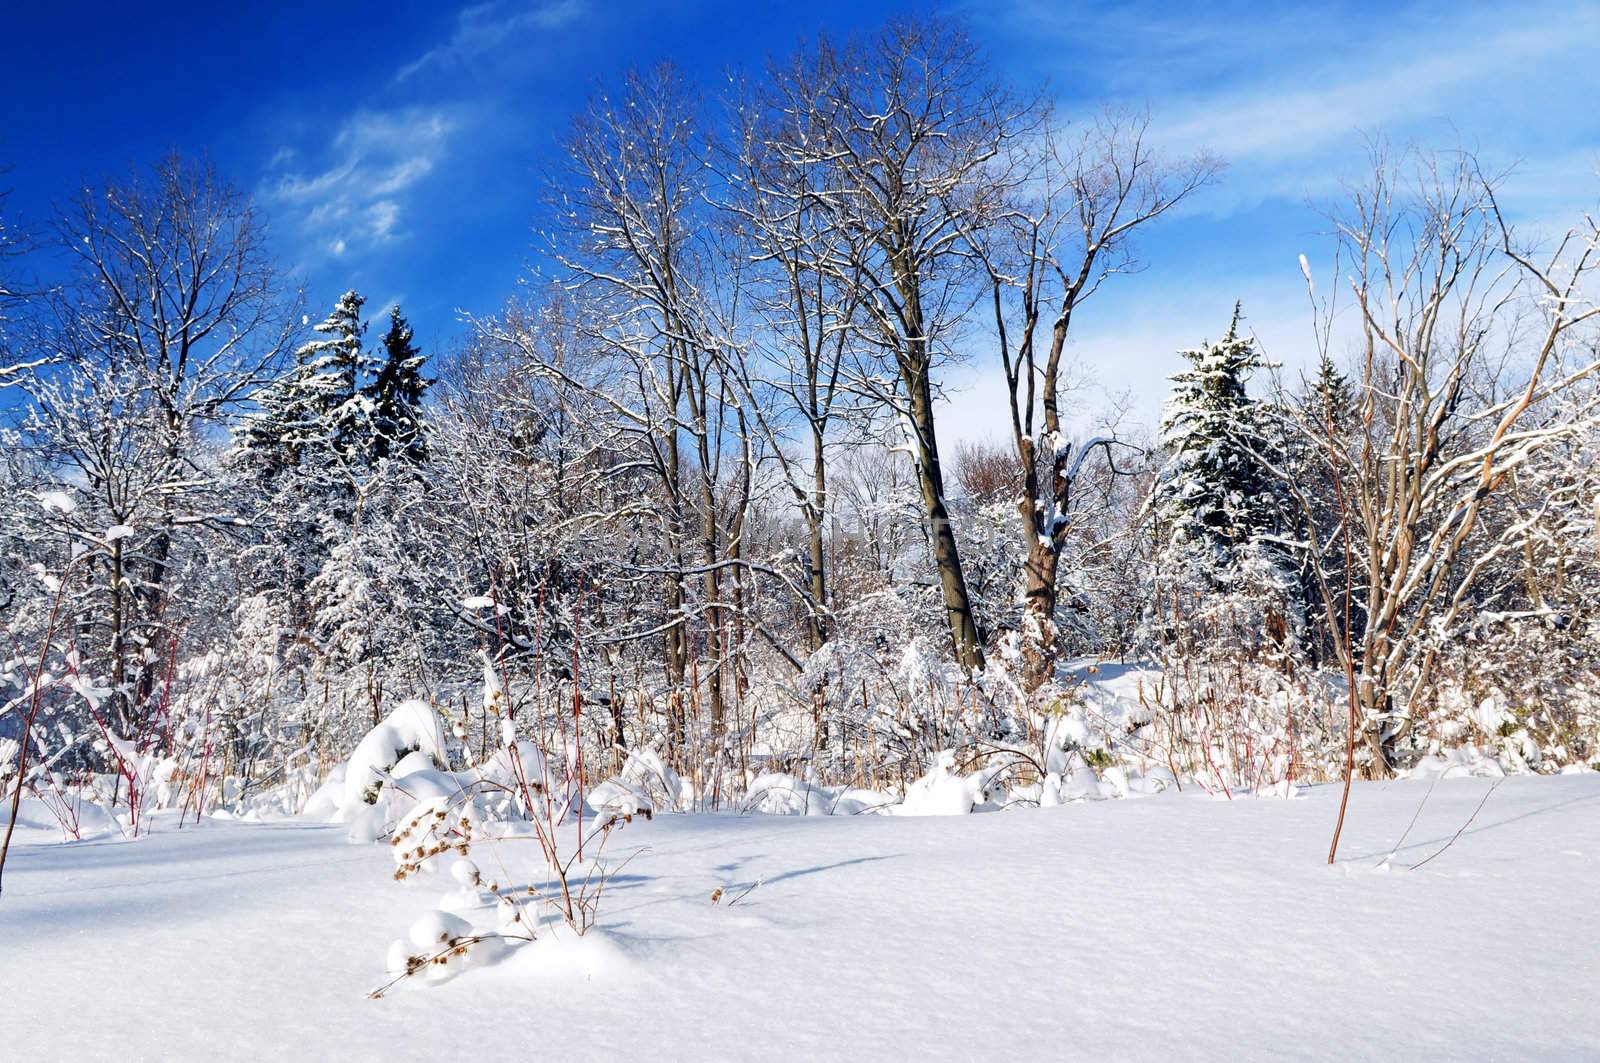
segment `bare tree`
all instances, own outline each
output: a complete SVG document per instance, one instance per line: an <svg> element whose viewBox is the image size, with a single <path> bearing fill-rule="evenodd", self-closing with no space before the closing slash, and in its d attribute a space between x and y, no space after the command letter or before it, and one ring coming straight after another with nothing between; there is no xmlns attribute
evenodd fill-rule
<svg viewBox="0 0 1600 1063"><path fill-rule="evenodd" d="M979 51L960 27L933 20L893 22L866 47L836 47L825 41L779 74L777 89L784 108L806 116L781 146L789 165L825 167L824 187L814 195L838 241L827 245L822 267L859 292L861 339L890 367L887 375L870 368L858 376L855 385L892 408L905 424L915 459L924 512L953 646L959 663L972 670L984 667L984 639L975 617L948 508L935 423L935 368L951 355L951 344L977 292L977 274L965 234L984 228L1001 205L1009 175L997 171L1007 140L1021 133L1034 107L1014 100L993 80Z"/></svg>
<svg viewBox="0 0 1600 1063"><path fill-rule="evenodd" d="M1027 177L1014 188L1003 222L970 238L987 266L999 358L1008 389L1010 426L1023 481L1017 505L1028 556L1024 567L1022 653L1024 689L1031 693L1053 677L1057 648L1057 577L1062 547L1073 526L1073 487L1096 448L1111 462L1116 441L1111 435L1075 440L1064 431L1061 415L1064 346L1077 310L1110 277L1134 267L1131 242L1136 230L1171 210L1212 179L1219 166L1205 155L1174 164L1161 162L1147 141L1148 119L1143 115L1106 111L1074 139L1066 139L1048 128L1015 149L1014 169ZM1048 335L1039 335L1042 321L1048 321Z"/></svg>
<svg viewBox="0 0 1600 1063"><path fill-rule="evenodd" d="M1331 547L1348 552L1347 587L1318 579L1328 629L1347 634L1334 642L1352 685L1351 731L1364 733L1374 775L1389 774L1439 659L1436 636L1454 631L1473 611L1488 571L1525 548L1531 521L1496 519L1513 504L1514 475L1547 448L1591 430L1592 411L1576 417L1556 399L1600 368L1592 331L1600 316L1593 279L1600 262L1600 231L1591 217L1540 253L1524 247L1498 207L1495 183L1469 154L1407 155L1395 163L1377 152L1371 184L1353 191L1348 213L1335 220L1355 321L1357 409L1347 432L1309 418L1302 425L1341 494L1343 525ZM1319 305L1319 335L1325 347L1339 322L1333 298Z"/></svg>
<svg viewBox="0 0 1600 1063"><path fill-rule="evenodd" d="M560 193L563 239L555 250L568 275L563 282L580 304L575 319L599 358L581 374L541 357L538 349L515 337L533 367L587 393L620 427L657 479L662 496L658 515L672 561L663 574L667 618L663 625L669 680L680 690L689 676L696 632L688 623L692 611L703 617L712 661L702 680L707 688L713 733L721 734L726 706L725 663L729 660L732 602L727 571L739 568L739 528L748 494L748 430L728 365L741 356L733 325L741 282L737 259L730 260L707 194L707 147L697 131L700 100L669 67L650 75L632 75L617 101L599 97L576 126L570 144L572 176ZM725 475L744 487L742 497L725 506L720 495ZM698 579L700 600L695 609L689 583Z"/></svg>
<svg viewBox="0 0 1600 1063"><path fill-rule="evenodd" d="M176 540L183 528L229 523L229 516L209 494L214 479L203 463L207 433L233 411L289 348L299 321L294 306L282 299L278 279L267 255L264 233L248 199L207 166L171 156L146 175L84 191L56 222L57 243L76 265L73 281L52 295L29 336L41 361L24 381L32 401L30 437L53 466L78 483L93 505L60 515L63 532L99 553L107 603L103 617L113 685L125 726L149 696L154 672L136 664L157 652Z"/></svg>
<svg viewBox="0 0 1600 1063"><path fill-rule="evenodd" d="M829 459L838 442L840 424L859 425L870 410L849 385L862 293L854 277L844 281L828 267L846 257L845 238L823 203L829 172L827 161L791 147L817 139L816 113L783 106L782 100L765 93L741 95L734 103L734 141L728 145L727 210L734 220L752 266L748 292L756 322L750 343L754 357L740 363L748 372L738 379L750 417L797 507L806 531L807 627L813 651L830 638L830 590L825 539L830 504Z"/></svg>

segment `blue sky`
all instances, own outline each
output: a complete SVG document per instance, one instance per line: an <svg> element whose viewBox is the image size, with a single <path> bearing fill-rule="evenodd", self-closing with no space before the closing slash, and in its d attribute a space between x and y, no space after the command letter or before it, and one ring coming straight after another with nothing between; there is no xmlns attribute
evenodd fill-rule
<svg viewBox="0 0 1600 1063"><path fill-rule="evenodd" d="M494 312L529 265L544 172L556 165L568 120L593 90L614 83L628 67L669 59L713 89L728 68L753 69L819 31L848 34L912 4L498 0L458 7L443 3L301 3L266 4L27 4L6 13L6 89L0 93L0 162L21 219L37 218L81 182L149 163L169 148L210 156L268 215L282 261L305 280L313 313L353 286L378 307L400 300L430 350L461 334L458 311ZM1222 180L1142 240L1143 272L1118 279L1075 325L1074 362L1090 382L1083 409L1126 391L1137 416L1154 419L1179 348L1220 332L1236 298L1273 357L1295 365L1311 339L1297 255L1325 268L1326 223L1316 211L1362 170L1365 136L1477 150L1492 168L1516 166L1506 198L1527 225L1552 225L1600 204L1600 4L1428 4L1088 4L993 0L942 5L967 19L1002 73L1025 85L1047 82L1069 120L1106 101L1149 108L1160 144L1175 156L1205 147L1229 164ZM949 371L948 435L981 436L992 423L999 379L990 364L978 362Z"/></svg>

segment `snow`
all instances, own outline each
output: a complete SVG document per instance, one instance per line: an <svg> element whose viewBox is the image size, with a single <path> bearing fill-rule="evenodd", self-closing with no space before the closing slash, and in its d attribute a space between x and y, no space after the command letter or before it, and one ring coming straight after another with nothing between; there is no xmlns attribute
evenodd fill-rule
<svg viewBox="0 0 1600 1063"><path fill-rule="evenodd" d="M534 944L503 944L453 971L411 979L377 1002L364 995L386 981L386 951L475 926L484 880L542 882L536 847L524 839L474 847L470 858L397 883L388 845L348 844L343 828L304 818L256 823L212 820L180 830L159 814L142 840L61 845L18 833L0 902L0 984L5 987L8 1059L212 1061L223 1051L256 1060L505 1058L511 1044L557 1059L1001 1059L1050 1055L1172 1060L1262 1058L1571 1059L1600 1057L1600 908L1591 902L1600 861L1600 772L1549 777L1451 778L1355 785L1338 866L1322 863L1339 789L1322 785L1298 800L1218 800L1186 791L977 816L660 815L631 822L610 841L609 859L638 853L609 884L596 928L583 938L546 925ZM1407 870L1460 833L1458 840L1420 870Z"/></svg>
<svg viewBox="0 0 1600 1063"><path fill-rule="evenodd" d="M891 805L892 798L872 790L822 785L809 778L804 780L785 773L763 773L755 777L748 785L744 811L772 815L855 815L871 811L904 811L907 805Z"/></svg>
<svg viewBox="0 0 1600 1063"><path fill-rule="evenodd" d="M904 801L895 810L898 814L914 816L964 815L992 804L997 807L1004 802L1004 790L990 786L999 769L993 767L974 773L958 771L955 751L946 749L940 752L931 771L908 786Z"/></svg>
<svg viewBox="0 0 1600 1063"><path fill-rule="evenodd" d="M65 515L69 515L77 509L77 502L67 493L60 491L49 491L39 495L40 504L44 509Z"/></svg>
<svg viewBox="0 0 1600 1063"><path fill-rule="evenodd" d="M585 801L592 809L632 815L644 811L682 811L693 807L695 795L693 787L686 783L654 750L638 750L630 753L619 776L604 781L585 795Z"/></svg>
<svg viewBox="0 0 1600 1063"><path fill-rule="evenodd" d="M385 774L395 769L400 761L413 751L444 764L447 756L442 724L436 711L424 701L408 701L400 704L361 740L345 767L341 809L348 817L357 814L363 804L372 805L383 787Z"/></svg>

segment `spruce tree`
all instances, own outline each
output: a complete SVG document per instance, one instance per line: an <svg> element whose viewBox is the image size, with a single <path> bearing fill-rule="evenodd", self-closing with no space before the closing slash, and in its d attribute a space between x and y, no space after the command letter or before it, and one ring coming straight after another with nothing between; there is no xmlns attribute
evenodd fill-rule
<svg viewBox="0 0 1600 1063"><path fill-rule="evenodd" d="M1304 404L1306 414L1313 426L1325 432L1339 433L1347 429L1354 414L1355 398L1347 376L1324 354L1319 360L1318 372Z"/></svg>
<svg viewBox="0 0 1600 1063"><path fill-rule="evenodd" d="M341 297L328 317L313 328L320 336L297 349L289 370L256 396L257 412L244 419L240 447L270 473L290 467L309 472L311 467L362 459L371 429L370 405L362 387L372 363L362 346L366 326L359 316L365 298L351 290Z"/></svg>
<svg viewBox="0 0 1600 1063"><path fill-rule="evenodd" d="M419 464L426 460L426 443L422 404L426 392L432 381L422 376L421 369L425 359L413 342L413 331L397 307L391 309L390 327L383 340L384 359L371 382L364 390L371 412L371 455L374 461L392 457Z"/></svg>
<svg viewBox="0 0 1600 1063"><path fill-rule="evenodd" d="M1315 376L1304 383L1299 400L1301 421L1305 430L1292 455L1291 465L1305 503L1299 514L1303 540L1309 545L1301 558L1301 581L1307 616L1316 636L1312 645L1322 655L1332 657L1344 635L1346 604L1344 591L1349 589L1349 624L1352 631L1360 631L1366 620L1360 596L1348 582L1353 576L1345 560L1350 501L1340 481L1342 460L1338 455L1348 452L1357 419L1355 392L1346 377L1324 353ZM1333 592L1334 615L1331 621L1320 601L1323 581ZM1308 547L1315 542L1318 554Z"/></svg>
<svg viewBox="0 0 1600 1063"><path fill-rule="evenodd" d="M1161 444L1168 456L1147 504L1159 536L1154 573L1160 605L1149 620L1159 623L1157 638L1183 652L1261 652L1278 662L1299 643L1304 613L1294 540L1300 525L1281 476L1288 467L1283 411L1249 396L1246 385L1253 373L1267 366L1252 337L1239 334L1239 307L1221 341L1182 352L1191 367L1173 377L1174 390L1161 426Z"/></svg>
<svg viewBox="0 0 1600 1063"><path fill-rule="evenodd" d="M343 462L362 461L371 429L371 409L364 391L364 383L372 368L372 360L364 350L365 323L359 315L366 299L354 291L347 291L339 300L329 317L315 328L329 338L310 342L302 350L311 371L318 424L312 426L313 435L322 439Z"/></svg>
<svg viewBox="0 0 1600 1063"><path fill-rule="evenodd" d="M330 544L345 535L353 516L357 482L364 471L370 436L370 412L362 386L371 364L362 346L365 328L360 313L364 298L352 290L341 297L327 318L313 327L317 336L296 350L288 370L255 396L257 410L242 420L231 462L256 499L260 511L255 523L263 539L251 552L262 558L258 576L263 586L275 586L284 592L299 623L309 620L306 587L323 565Z"/></svg>
<svg viewBox="0 0 1600 1063"><path fill-rule="evenodd" d="M1214 590L1229 591L1239 587L1247 549L1282 535L1289 525L1283 493L1267 464L1282 453L1282 432L1268 408L1248 397L1246 385L1252 373L1266 366L1252 337L1238 334L1240 315L1238 307L1222 341L1182 352L1192 367L1174 376L1175 389L1161 427L1161 441L1170 458L1151 497L1158 521L1168 534L1166 550L1179 557Z"/></svg>

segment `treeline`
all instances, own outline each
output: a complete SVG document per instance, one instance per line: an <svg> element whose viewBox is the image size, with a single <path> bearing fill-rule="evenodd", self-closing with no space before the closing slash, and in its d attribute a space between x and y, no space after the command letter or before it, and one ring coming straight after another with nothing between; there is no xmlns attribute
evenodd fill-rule
<svg viewBox="0 0 1600 1063"><path fill-rule="evenodd" d="M446 712L467 755L501 742L501 712L537 729L565 719L599 766L652 746L707 786L735 788L757 762L868 782L925 770L937 748L1038 747L1104 767L1128 756L1228 784L1337 772L1347 759L1381 775L1441 747L1473 743L1546 769L1599 757L1600 551L1597 546L1595 226L1531 247L1505 222L1493 183L1467 154L1375 156L1370 180L1337 212L1325 282L1301 259L1310 298L1304 377L1267 364L1249 332L1248 308L1202 323L1153 439L1113 411L1073 427L1065 416L1071 330L1134 260L1137 236L1212 183L1215 160L1162 158L1141 115L1111 111L1069 121L1046 98L1003 83L957 23L895 22L869 39L808 47L710 98L669 68L632 76L577 117L544 205L546 282L426 360L397 306L376 343L354 291L315 326L275 262L250 201L211 168L173 157L135 179L85 191L41 241L76 263L71 279L48 287L0 279L6 404L0 619L10 638L0 736L32 744L30 773L123 772L136 759L210 763L228 801L345 752L394 699L422 694ZM1004 380L994 443L947 449L938 426L940 375L960 359ZM1110 720L1083 703L1062 662L1079 657L1156 660L1162 669L1140 712ZM508 700L476 701L484 681Z"/></svg>

